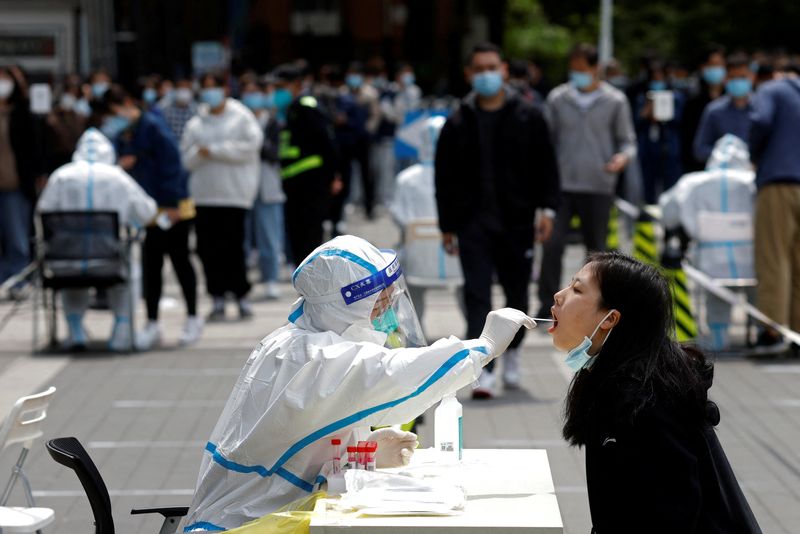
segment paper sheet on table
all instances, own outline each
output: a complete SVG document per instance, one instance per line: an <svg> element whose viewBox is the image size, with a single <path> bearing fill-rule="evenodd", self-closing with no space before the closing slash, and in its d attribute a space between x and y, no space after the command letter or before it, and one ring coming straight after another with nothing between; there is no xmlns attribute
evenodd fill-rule
<svg viewBox="0 0 800 534"><path fill-rule="evenodd" d="M454 515L463 511L467 496L462 487L444 482L418 479L409 476L380 472L353 469L345 473L347 492L343 494L338 504L339 510L356 510L362 515Z"/></svg>

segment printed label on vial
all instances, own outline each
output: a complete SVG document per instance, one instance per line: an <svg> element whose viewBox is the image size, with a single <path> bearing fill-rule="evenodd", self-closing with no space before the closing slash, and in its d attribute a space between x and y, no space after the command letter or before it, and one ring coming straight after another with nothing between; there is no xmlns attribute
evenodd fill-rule
<svg viewBox="0 0 800 534"><path fill-rule="evenodd" d="M446 442L444 441L440 443L440 450L446 452L453 452L454 450L454 446L453 442Z"/></svg>

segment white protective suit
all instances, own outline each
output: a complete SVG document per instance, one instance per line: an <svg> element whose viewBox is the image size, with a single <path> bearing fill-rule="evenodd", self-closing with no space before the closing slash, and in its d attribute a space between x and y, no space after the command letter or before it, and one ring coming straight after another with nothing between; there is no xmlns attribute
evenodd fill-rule
<svg viewBox="0 0 800 534"><path fill-rule="evenodd" d="M292 283L301 296L294 304L287 325L266 336L251 353L206 447L195 495L185 523L185 531L229 529L267 514L288 503L309 494L322 479L323 464L331 458L331 438L340 438L342 454L346 446L366 438L371 426L402 424L416 417L445 396L475 381L493 350L480 340L441 339L429 347L389 349L382 345L388 336L373 329L370 316L380 294L346 305L342 298L346 287L388 267L387 256L362 239L343 235L317 248L295 271ZM507 345L517 328L507 335Z"/></svg>
<svg viewBox="0 0 800 534"><path fill-rule="evenodd" d="M148 224L157 214L157 205L130 175L115 164L116 157L113 145L98 129L90 128L79 139L72 162L59 168L50 176L37 204L37 210L41 213L60 211L117 211L120 226L131 225L139 227ZM61 291L63 304L73 342L81 343L82 328L80 323L89 303L88 289L67 289ZM114 333L118 331L119 324L128 320L127 297L127 286L121 284L108 289L109 304L115 315Z"/></svg>
<svg viewBox="0 0 800 534"><path fill-rule="evenodd" d="M403 247L401 251L401 259L405 277L409 285L414 303L421 320L424 307L424 292L426 287L450 287L463 285L463 277L458 256L450 255L443 250L441 233L438 226L438 214L435 195L434 164L434 154L440 131L446 121L445 117L435 116L428 119L422 131L419 146L420 163L410 166L398 175L394 198L389 210L403 232Z"/></svg>
<svg viewBox="0 0 800 534"><path fill-rule="evenodd" d="M744 141L728 133L718 140L707 163L706 170L685 175L669 190L660 197L659 204L662 209L662 222L667 229L682 226L691 238L690 259L697 268L714 278L723 279L754 278L753 249L753 214L756 189L754 181L755 174L750 163L748 148ZM707 320L711 338L706 340L708 348L719 350L727 347L727 329L730 317L730 305L708 293L706 302Z"/></svg>

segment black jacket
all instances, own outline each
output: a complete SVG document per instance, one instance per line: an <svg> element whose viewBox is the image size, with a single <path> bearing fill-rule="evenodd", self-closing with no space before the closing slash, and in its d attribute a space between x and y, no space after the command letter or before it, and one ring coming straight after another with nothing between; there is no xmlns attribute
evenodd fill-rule
<svg viewBox="0 0 800 534"><path fill-rule="evenodd" d="M334 178L338 163L338 154L330 121L318 107L316 99L310 96L301 96L288 107L286 125L280 133L279 156L284 187L311 187L323 191L328 191Z"/></svg>
<svg viewBox="0 0 800 534"><path fill-rule="evenodd" d="M43 125L40 120L33 116L29 109L29 102L25 99L20 99L14 106L9 116L9 130L10 144L16 160L17 172L20 184L20 189L32 203L36 195L35 182L37 177L45 174L45 157L43 143Z"/></svg>
<svg viewBox="0 0 800 534"><path fill-rule="evenodd" d="M617 384L608 384L602 388L595 404L586 450L586 471L589 501L594 532L598 534L615 533L661 533L702 534L760 532L716 439L713 427L719 420L719 413L711 402L704 410L688 400L668 399L661 395L631 421L624 413L629 413L625 405L625 388ZM744 524L755 525L745 529Z"/></svg>
<svg viewBox="0 0 800 534"><path fill-rule="evenodd" d="M537 107L520 99L510 88L506 87L507 100L500 113L498 128L501 136L497 140L497 168L494 174L498 208L504 223L514 225L533 223L536 208L543 207L557 209L560 193L556 159L544 117ZM475 93L470 93L447 121L441 131L437 146L435 162L436 193L440 228L442 232L458 232L475 216L481 202L481 164Z"/></svg>

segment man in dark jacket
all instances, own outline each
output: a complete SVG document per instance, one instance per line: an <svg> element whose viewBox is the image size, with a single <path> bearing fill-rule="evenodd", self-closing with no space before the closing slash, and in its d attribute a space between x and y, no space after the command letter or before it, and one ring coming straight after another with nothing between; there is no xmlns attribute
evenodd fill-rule
<svg viewBox="0 0 800 534"><path fill-rule="evenodd" d="M187 309L187 319L179 342L185 346L198 340L203 329L203 320L197 316L196 274L190 260L188 239L195 213L194 205L188 194L188 172L183 168L177 143L162 117L141 109L121 87L113 86L103 95L107 114L102 131L115 142L120 166L128 172L156 202L169 221L161 226L155 225L148 227L143 247L143 276L148 322L137 336L136 345L141 350L146 350L160 343L162 333L158 320L159 303L163 285L162 272L164 256L168 254L181 287Z"/></svg>
<svg viewBox="0 0 800 534"><path fill-rule="evenodd" d="M341 180L337 174L337 154L331 122L320 110L316 99L309 95L302 95L302 71L296 66L287 64L277 68L274 74L276 79L275 104L279 115L286 115L286 126L280 134L279 154L284 192L286 196L285 219L293 263L298 264L323 241L323 222L327 215L332 195L341 190Z"/></svg>
<svg viewBox="0 0 800 534"><path fill-rule="evenodd" d="M503 84L506 72L500 49L491 43L475 46L470 54L465 74L474 91L467 95L443 127L437 147L435 166L436 193L440 227L446 252L460 255L464 278L465 303L467 310L467 337L480 335L485 316L491 309L492 276L495 272L506 296L506 305L524 311L528 310L528 285L531 275L534 239L546 242L552 230L552 222L559 199L559 183L556 162L546 123L540 111L520 98L510 87ZM504 381L507 389L519 386L518 349L524 335L520 331L504 357ZM483 371L472 397L489 399L495 394L493 366L490 362ZM534 226L539 207L542 212Z"/></svg>

